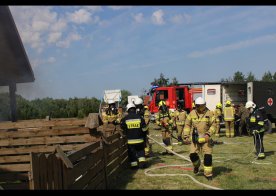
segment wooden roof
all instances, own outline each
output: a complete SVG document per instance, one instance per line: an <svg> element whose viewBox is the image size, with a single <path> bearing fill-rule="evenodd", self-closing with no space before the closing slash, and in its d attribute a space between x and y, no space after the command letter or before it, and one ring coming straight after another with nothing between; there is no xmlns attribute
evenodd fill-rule
<svg viewBox="0 0 276 196"><path fill-rule="evenodd" d="M0 6L0 86L7 86L12 83L19 83L32 82L35 80L33 72L22 42L14 21L8 6Z"/></svg>

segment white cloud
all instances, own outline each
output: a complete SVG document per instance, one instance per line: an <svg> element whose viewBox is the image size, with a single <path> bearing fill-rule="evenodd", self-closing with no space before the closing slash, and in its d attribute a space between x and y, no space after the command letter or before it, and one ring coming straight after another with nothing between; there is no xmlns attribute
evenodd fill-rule
<svg viewBox="0 0 276 196"><path fill-rule="evenodd" d="M71 22L78 23L76 24L89 23L91 20L91 13L84 9L80 9L78 10L73 13L68 13L68 17Z"/></svg>
<svg viewBox="0 0 276 196"><path fill-rule="evenodd" d="M165 24L164 17L163 19L164 15L164 13L161 9L156 11L152 14L152 18L151 18L153 23L157 25L161 25Z"/></svg>
<svg viewBox="0 0 276 196"><path fill-rule="evenodd" d="M56 58L54 57L49 57L47 62L49 63L53 63L56 62Z"/></svg>
<svg viewBox="0 0 276 196"><path fill-rule="evenodd" d="M108 6L109 8L113 10L118 10L129 9L133 6Z"/></svg>
<svg viewBox="0 0 276 196"><path fill-rule="evenodd" d="M56 42L61 38L62 34L61 32L53 32L49 34L48 37L48 43L55 43Z"/></svg>
<svg viewBox="0 0 276 196"><path fill-rule="evenodd" d="M101 6L86 6L83 8L86 8L90 11L95 12L102 11L103 10Z"/></svg>
<svg viewBox="0 0 276 196"><path fill-rule="evenodd" d="M138 23L139 23L143 22L144 18L143 13L140 13L133 15L134 21Z"/></svg>
<svg viewBox="0 0 276 196"><path fill-rule="evenodd" d="M270 34L272 35L268 35L259 37L252 39L250 39L227 45L221 46L214 48L210 48L206 50L202 51L196 51L189 54L188 53L188 57L195 58L196 58L209 55L213 55L221 53L228 51L235 50L252 46L260 44L269 43L273 41L276 41L276 34Z"/></svg>
<svg viewBox="0 0 276 196"><path fill-rule="evenodd" d="M59 18L61 19L58 19L55 23L51 24L51 31L60 32L65 30L67 26L67 21L65 19Z"/></svg>
<svg viewBox="0 0 276 196"><path fill-rule="evenodd" d="M58 44L56 44L58 47L67 48L69 47L72 41L77 41L81 39L81 36L79 34L75 33L71 33L63 40L56 43Z"/></svg>
<svg viewBox="0 0 276 196"><path fill-rule="evenodd" d="M174 24L186 23L186 24L190 23L192 17L190 16L192 15L184 14L178 14L176 15L171 18L171 22L176 23Z"/></svg>

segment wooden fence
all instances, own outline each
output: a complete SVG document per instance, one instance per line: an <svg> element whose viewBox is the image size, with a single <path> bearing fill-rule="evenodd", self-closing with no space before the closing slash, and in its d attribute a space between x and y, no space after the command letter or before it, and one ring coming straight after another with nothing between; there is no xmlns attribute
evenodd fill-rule
<svg viewBox="0 0 276 196"><path fill-rule="evenodd" d="M128 165L127 146L126 139L121 137L119 133L116 134L94 143L80 150L69 155L66 155L58 146L55 153L48 154L42 153L31 153L31 173L30 188L33 189L45 190L58 189L108 189L109 186L114 180L120 171Z"/></svg>
<svg viewBox="0 0 276 196"><path fill-rule="evenodd" d="M55 160L53 153L58 145L64 153L72 153L88 146L96 142L101 140L101 134L95 134L98 132L85 127L86 119L64 119L42 120L29 120L14 122L0 122L0 186L6 189L29 189L29 183L31 168L31 161L37 161L36 159L32 160L33 157L39 153L43 153L47 154L47 163ZM40 155L40 162L43 163L43 155ZM32 156L29 156L31 152Z"/></svg>

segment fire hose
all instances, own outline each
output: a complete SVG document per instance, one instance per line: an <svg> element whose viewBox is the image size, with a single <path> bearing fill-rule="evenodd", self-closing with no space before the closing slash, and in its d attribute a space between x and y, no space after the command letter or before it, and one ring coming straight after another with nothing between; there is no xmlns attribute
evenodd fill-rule
<svg viewBox="0 0 276 196"><path fill-rule="evenodd" d="M179 157L182 159L186 160L186 161L190 162L189 164L181 165L174 165L160 166L148 169L145 170L145 175L153 177L156 176L186 176L190 178L197 184L201 186L203 186L210 189L219 190L223 190L220 188L216 187L205 184L198 181L195 178L188 174L151 174L148 172L154 170L167 167L184 166L191 165L191 163L190 159L189 158L179 154L162 145L163 144L159 142L154 139L148 135L147 136L147 137L163 148Z"/></svg>

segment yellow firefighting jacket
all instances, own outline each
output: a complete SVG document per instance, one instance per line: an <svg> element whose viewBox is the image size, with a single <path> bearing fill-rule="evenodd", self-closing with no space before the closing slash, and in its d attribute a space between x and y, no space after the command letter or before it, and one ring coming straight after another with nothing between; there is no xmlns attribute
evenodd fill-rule
<svg viewBox="0 0 276 196"><path fill-rule="evenodd" d="M145 110L144 113L144 117L146 124L148 124L150 120L150 116L151 114L149 110Z"/></svg>
<svg viewBox="0 0 276 196"><path fill-rule="evenodd" d="M196 128L200 137L204 137L204 134L207 133L211 136L215 131L216 129L216 124L215 119L212 112L211 111L206 109L202 114L197 113L197 111L193 109L187 117L185 122L184 133L185 136L190 136L194 128Z"/></svg>
<svg viewBox="0 0 276 196"><path fill-rule="evenodd" d="M224 121L234 121L234 119L235 109L231 106L226 106L224 109Z"/></svg>
<svg viewBox="0 0 276 196"><path fill-rule="evenodd" d="M110 124L114 122L118 124L119 124L122 118L122 114L119 110L119 112L114 114L110 112L108 115L106 112L103 112L102 115L102 119L104 124Z"/></svg>
<svg viewBox="0 0 276 196"><path fill-rule="evenodd" d="M185 125L185 121L187 116L187 112L185 110L181 110L181 111L176 110L174 113L175 119L175 124L178 125L183 126Z"/></svg>
<svg viewBox="0 0 276 196"><path fill-rule="evenodd" d="M172 129L173 123L172 116L173 116L172 112L168 112L170 111L164 113L160 111L156 114L156 124L160 126L162 126L167 129L168 127L168 129Z"/></svg>

